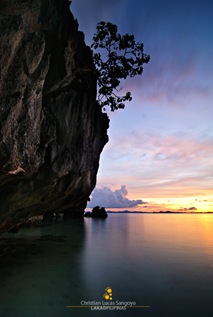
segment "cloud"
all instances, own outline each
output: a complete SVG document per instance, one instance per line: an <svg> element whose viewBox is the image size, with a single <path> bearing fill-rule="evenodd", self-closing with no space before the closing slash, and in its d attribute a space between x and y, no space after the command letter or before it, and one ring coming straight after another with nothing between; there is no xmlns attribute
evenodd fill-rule
<svg viewBox="0 0 213 317"><path fill-rule="evenodd" d="M164 131L158 133L148 132L144 131L144 135L139 131L122 131L117 135L112 136L101 158L101 167L99 173L99 187L107 183L112 187L116 187L121 183L125 184L132 188L139 188L145 191L151 186L159 189L163 186L166 191L173 189L174 191L178 188L185 187L186 192L195 188L202 192L201 188L206 189L212 189L212 183L211 175L213 150L211 137L207 138L202 132L197 135L192 135L188 131L184 133L171 131L168 135ZM111 128L115 129L114 123L111 123Z"/></svg>
<svg viewBox="0 0 213 317"><path fill-rule="evenodd" d="M115 189L117 190L113 191L108 187L101 188L97 188L94 190L92 194L92 198L87 207L92 208L98 205L103 206L107 208L126 208L135 207L140 204L144 204L146 203L141 200L130 200L126 197L128 193L128 192L125 185L124 185L119 189Z"/></svg>
<svg viewBox="0 0 213 317"><path fill-rule="evenodd" d="M184 208L184 211L196 211L198 209L195 207L192 207L188 208Z"/></svg>

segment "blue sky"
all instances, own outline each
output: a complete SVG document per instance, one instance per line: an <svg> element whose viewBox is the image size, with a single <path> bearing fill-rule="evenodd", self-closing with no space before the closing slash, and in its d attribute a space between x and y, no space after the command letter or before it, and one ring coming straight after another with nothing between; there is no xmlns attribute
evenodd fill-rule
<svg viewBox="0 0 213 317"><path fill-rule="evenodd" d="M155 211L160 210L185 210L193 207L198 211L213 211L213 71L213 18L213 2L206 0L171 1L167 0L123 0L102 2L95 0L73 0L71 10L79 23L79 29L85 33L85 42L90 45L97 23L103 20L117 24L120 33L134 34L137 40L144 43L144 51L151 56L150 62L144 66L143 76L126 81L123 85L123 90L132 92L133 100L127 104L125 109L109 114L111 120L109 132L110 141L105 148L102 154L97 186L100 197L110 193L115 196L119 192L119 198L123 197L123 208L127 199L146 202L132 208L139 210Z"/></svg>

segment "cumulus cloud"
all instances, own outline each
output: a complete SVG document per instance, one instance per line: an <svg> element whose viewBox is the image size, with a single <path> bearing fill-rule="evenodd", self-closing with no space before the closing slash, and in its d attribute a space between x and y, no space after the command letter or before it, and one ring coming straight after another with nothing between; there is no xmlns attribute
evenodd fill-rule
<svg viewBox="0 0 213 317"><path fill-rule="evenodd" d="M91 200L88 205L87 207L92 208L98 205L101 206L108 208L124 208L135 207L140 204L144 204L146 203L139 199L137 200L131 200L126 197L128 193L128 192L125 185L124 185L119 189L117 189L114 191L107 187L101 188L97 188L93 191Z"/></svg>

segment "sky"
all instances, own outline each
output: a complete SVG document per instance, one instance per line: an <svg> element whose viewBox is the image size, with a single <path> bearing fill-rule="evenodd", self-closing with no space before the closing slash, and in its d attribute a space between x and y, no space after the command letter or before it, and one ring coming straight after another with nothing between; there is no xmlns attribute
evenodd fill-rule
<svg viewBox="0 0 213 317"><path fill-rule="evenodd" d="M79 23L79 29L84 32L87 45L91 45L92 37L96 30L96 24L101 21L108 21L117 25L120 34L134 34L137 41L144 43L144 52L150 55L150 62L144 65L144 71L142 76L131 79L122 84L123 92L131 91L133 100L126 104L126 109L108 113L110 118L109 142L105 147L101 157L96 188L93 193L88 207L99 205L115 210L124 209L149 212L158 211L189 211L194 212L213 211L213 57L213 4L212 0L181 0L177 1L165 0L110 0L106 1L92 0L73 0L70 9Z"/></svg>

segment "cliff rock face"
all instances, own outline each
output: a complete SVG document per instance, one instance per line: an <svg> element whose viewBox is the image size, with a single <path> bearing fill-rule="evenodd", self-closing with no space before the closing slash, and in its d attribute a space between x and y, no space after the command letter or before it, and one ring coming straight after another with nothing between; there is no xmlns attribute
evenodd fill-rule
<svg viewBox="0 0 213 317"><path fill-rule="evenodd" d="M1 0L0 5L0 232L11 229L35 216L44 214L48 211L56 211L71 214L82 214L90 194L95 186L100 154L108 139L107 135L108 119L102 112L96 101L96 81L91 51L85 44L83 34L78 31L78 24L70 12L68 0Z"/></svg>

